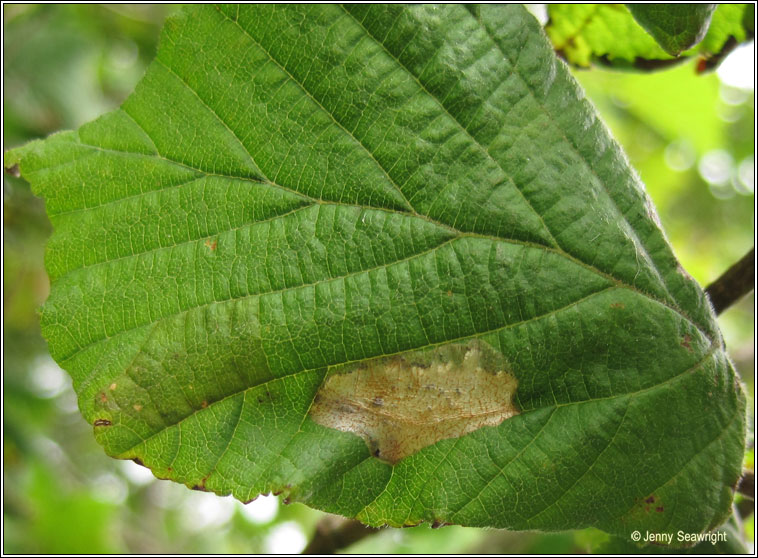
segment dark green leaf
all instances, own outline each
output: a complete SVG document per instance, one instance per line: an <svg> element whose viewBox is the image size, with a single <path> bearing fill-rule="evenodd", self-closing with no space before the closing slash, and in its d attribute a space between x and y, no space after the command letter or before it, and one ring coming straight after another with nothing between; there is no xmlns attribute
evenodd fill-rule
<svg viewBox="0 0 758 558"><path fill-rule="evenodd" d="M5 166L17 165L45 203L55 228L46 260L53 287L41 318L53 357L72 375L83 413L110 456L140 460L160 477L245 500L269 490L374 525L411 525L423 521L521 529L561 530L592 525L623 536L632 529L704 531L727 518L745 447L744 397L708 304L699 287L676 262L643 187L565 67L558 62L538 23L521 6L191 6L167 21L157 59L122 108L82 127L6 153ZM498 421L439 436L434 408L457 409L446 421L469 420L459 401L481 394L481 376L502 390ZM387 458L396 430L355 426L358 407L386 413L390 422L415 421L413 435L428 441ZM360 401L341 388L338 373L351 374L363 390L371 378L408 378L410 382L376 382L383 395ZM319 410L342 393L345 405L332 405L333 423Z"/></svg>
<svg viewBox="0 0 758 558"><path fill-rule="evenodd" d="M626 4L629 10L635 19L656 41L668 54L675 56L692 47L702 40L705 35L717 4L704 4L671 3L667 4Z"/></svg>

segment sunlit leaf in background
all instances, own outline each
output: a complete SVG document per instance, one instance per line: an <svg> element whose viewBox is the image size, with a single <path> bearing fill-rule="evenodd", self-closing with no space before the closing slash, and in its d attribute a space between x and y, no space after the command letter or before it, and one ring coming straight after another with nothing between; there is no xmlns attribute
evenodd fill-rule
<svg viewBox="0 0 758 558"><path fill-rule="evenodd" d="M624 4L549 4L548 9L549 20L545 28L555 48L569 63L581 67L587 67L594 63L625 69L634 69L645 71L669 68L691 56L703 57L703 69L713 69L738 44L752 39L754 35L753 20L754 4L720 4L713 14L708 31L697 45L676 57L662 48L656 41L634 18ZM676 8L663 4L645 6L660 6L662 10L688 10L693 4L678 4Z"/></svg>

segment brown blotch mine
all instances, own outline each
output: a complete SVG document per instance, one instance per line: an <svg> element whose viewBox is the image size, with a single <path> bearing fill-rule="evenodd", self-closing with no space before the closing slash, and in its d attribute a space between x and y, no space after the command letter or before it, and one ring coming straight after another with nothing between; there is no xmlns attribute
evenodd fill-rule
<svg viewBox="0 0 758 558"><path fill-rule="evenodd" d="M377 359L337 370L329 376L315 397L311 413L312 420L323 426L355 434L364 439L372 455L391 464L441 440L460 437L485 426L496 426L520 412L512 401L518 385L501 353L485 342L477 339L464 343L450 344L423 351L415 351Z"/></svg>

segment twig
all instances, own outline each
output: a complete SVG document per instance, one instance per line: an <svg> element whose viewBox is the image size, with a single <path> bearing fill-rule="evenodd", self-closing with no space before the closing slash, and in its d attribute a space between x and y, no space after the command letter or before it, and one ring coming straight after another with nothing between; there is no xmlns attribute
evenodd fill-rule
<svg viewBox="0 0 758 558"><path fill-rule="evenodd" d="M327 515L317 525L314 535L302 554L306 555L321 554L332 554L362 539L379 531L379 529L366 526L355 520L342 518L337 516Z"/></svg>
<svg viewBox="0 0 758 558"><path fill-rule="evenodd" d="M716 314L719 315L725 310L753 289L755 280L754 270L755 260L754 248L752 248L744 257L731 267L704 290L710 299Z"/></svg>
<svg viewBox="0 0 758 558"><path fill-rule="evenodd" d="M741 494L751 499L754 499L755 495L754 472L752 471L745 471L738 484L736 491Z"/></svg>
<svg viewBox="0 0 758 558"><path fill-rule="evenodd" d="M332 554L380 530L379 529L365 526L357 520L347 519L327 514L317 525L313 538L302 553L306 555L319 554Z"/></svg>

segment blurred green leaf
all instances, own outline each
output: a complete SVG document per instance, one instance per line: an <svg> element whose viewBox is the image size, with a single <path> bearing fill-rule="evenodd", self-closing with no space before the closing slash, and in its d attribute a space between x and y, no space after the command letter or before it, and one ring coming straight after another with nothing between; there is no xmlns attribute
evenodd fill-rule
<svg viewBox="0 0 758 558"><path fill-rule="evenodd" d="M626 554L685 555L729 555L748 554L742 535L732 519L720 528L706 534L691 533L669 529L655 533L645 532L640 535L644 538L654 538L658 543L646 545L633 543L629 536L623 538L610 536L607 541L594 548L593 553L608 555ZM688 541L697 543L687 549L677 548L677 541ZM695 542L699 540L703 542Z"/></svg>
<svg viewBox="0 0 758 558"><path fill-rule="evenodd" d="M64 485L54 471L41 463L33 463L30 469L28 494L29 500L23 504L30 517L30 529L26 532L27 540L18 541L19 546L4 551L27 553L31 552L43 554L106 554L123 552L123 547L111 536L110 527L111 519L116 511L115 506L97 500L91 493L72 490L72 487Z"/></svg>
<svg viewBox="0 0 758 558"><path fill-rule="evenodd" d="M20 143L22 138L44 136L62 128L77 127L121 103L137 82L155 53L156 36L163 18L171 7L167 5L118 6L113 5L10 5L4 7L4 85L4 140L6 144Z"/></svg>

